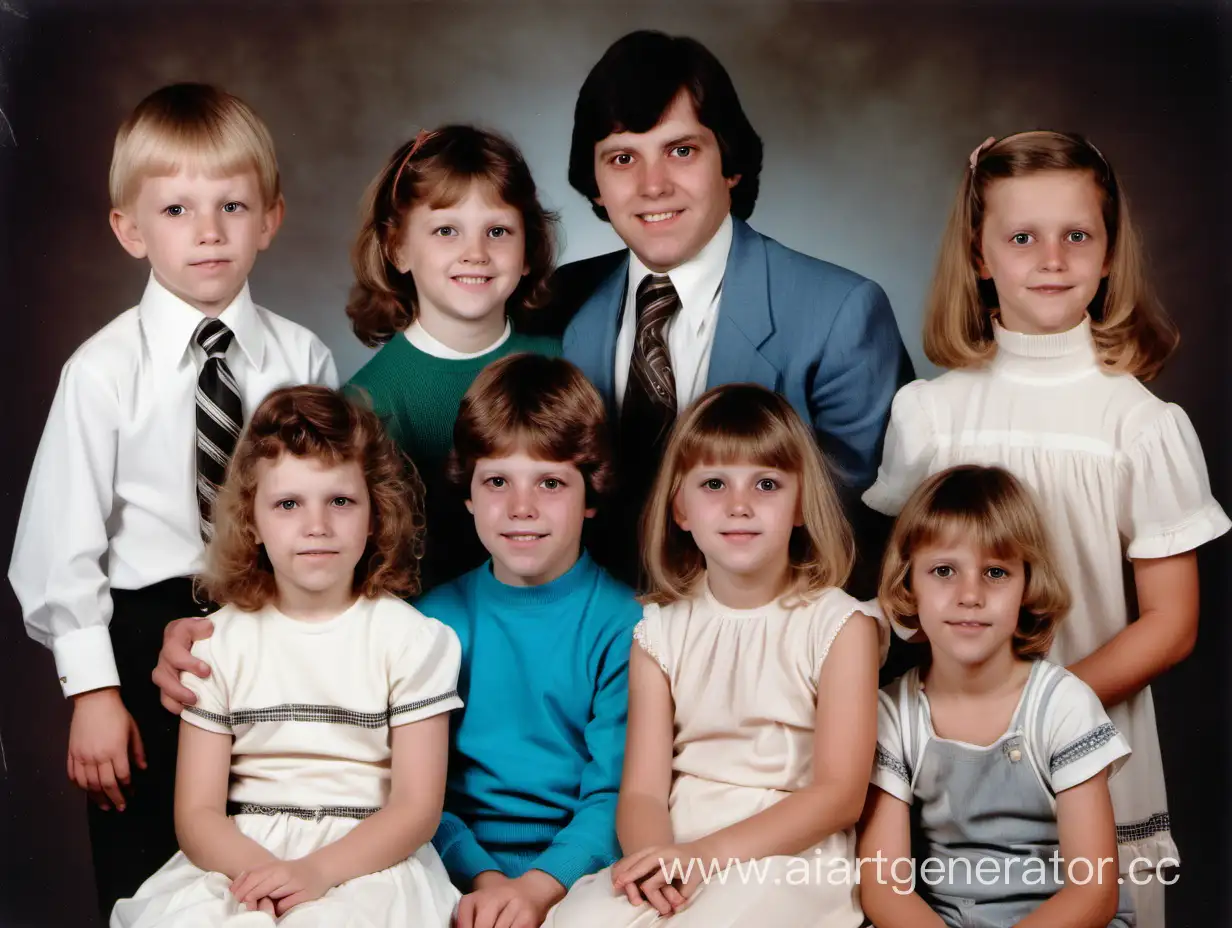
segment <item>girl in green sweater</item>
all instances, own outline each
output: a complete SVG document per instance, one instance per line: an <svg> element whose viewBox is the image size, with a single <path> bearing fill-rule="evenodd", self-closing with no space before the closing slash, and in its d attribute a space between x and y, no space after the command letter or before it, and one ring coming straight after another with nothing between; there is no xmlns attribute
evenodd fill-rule
<svg viewBox="0 0 1232 928"><path fill-rule="evenodd" d="M443 582L481 563L486 557L460 499L448 488L443 471L461 398L481 370L491 361L519 351L559 355L559 339L514 333L506 310L533 310L546 304L554 257L554 216L540 205L529 169L515 145L498 135L468 126L452 125L421 133L397 149L365 194L362 226L351 255L356 280L346 309L356 335L366 346L383 346L348 383L348 390L367 399L399 446L415 464L426 485L427 550L423 565L425 587Z"/></svg>

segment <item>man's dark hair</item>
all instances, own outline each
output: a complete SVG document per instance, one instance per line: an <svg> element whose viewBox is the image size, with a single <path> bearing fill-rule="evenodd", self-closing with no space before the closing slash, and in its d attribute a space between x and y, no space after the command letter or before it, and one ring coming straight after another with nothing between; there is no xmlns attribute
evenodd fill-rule
<svg viewBox="0 0 1232 928"><path fill-rule="evenodd" d="M588 74L576 102L569 166L569 182L590 201L596 215L607 222L607 210L593 202L599 195L594 169L594 146L615 131L642 133L654 129L682 89L690 95L699 121L716 135L721 154L724 177L742 176L731 192L733 216L745 220L752 214L758 194L763 152L762 142L745 115L727 71L709 50L692 38L671 36L655 31L634 31L615 42Z"/></svg>

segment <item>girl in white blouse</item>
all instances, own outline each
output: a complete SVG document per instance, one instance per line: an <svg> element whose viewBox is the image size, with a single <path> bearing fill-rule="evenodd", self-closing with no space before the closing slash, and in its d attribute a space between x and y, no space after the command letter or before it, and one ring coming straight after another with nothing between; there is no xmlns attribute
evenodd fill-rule
<svg viewBox="0 0 1232 928"><path fill-rule="evenodd" d="M1197 637L1198 573L1194 549L1228 531L1230 522L1212 496L1199 440L1183 410L1157 398L1142 384L1157 373L1178 339L1145 282L1141 255L1121 185L1100 151L1079 136L1034 130L985 142L972 153L946 231L925 321L924 346L929 359L951 370L934 381L910 383L896 395L878 480L863 496L870 507L894 515L924 478L957 463L1001 464L1037 493L1075 601L1070 617L1058 633L1049 656L1093 688L1134 750L1123 772L1112 783L1122 873L1149 872L1180 863L1171 833L1150 681L1189 654ZM1163 885L1140 876L1130 882L1141 928L1163 928ZM1122 573L1123 557L1131 559L1139 609L1131 624Z"/></svg>
<svg viewBox="0 0 1232 928"><path fill-rule="evenodd" d="M462 707L456 688L461 651L454 632L399 598L417 590L421 499L376 416L325 387L303 386L274 391L254 413L238 444L218 506L217 532L209 548L205 589L224 607L213 616L214 633L194 644L193 654L213 669L206 679L182 675L198 699L182 713L174 815L181 850L112 912L111 928L156 928L160 926L345 926L349 928L446 928L459 897L430 841L439 823L444 796L450 710Z"/></svg>
<svg viewBox="0 0 1232 928"><path fill-rule="evenodd" d="M548 918L545 928L637 928L669 922L679 928L773 925L777 928L857 928L863 921L856 884L854 825L865 797L876 739L877 670L889 638L875 605L858 602L842 591L853 557L852 537L813 435L783 397L753 384L731 384L709 390L687 409L671 433L645 516L643 551L652 586L642 621L635 628L629 675L629 722L616 828L625 857L610 868L579 880Z"/></svg>

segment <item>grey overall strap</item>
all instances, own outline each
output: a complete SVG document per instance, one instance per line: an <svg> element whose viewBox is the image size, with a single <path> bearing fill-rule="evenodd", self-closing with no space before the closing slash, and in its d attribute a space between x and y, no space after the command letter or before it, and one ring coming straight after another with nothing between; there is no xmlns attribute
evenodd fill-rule
<svg viewBox="0 0 1232 928"><path fill-rule="evenodd" d="M914 787L916 774L919 768L920 756L925 740L920 722L921 702L920 692L922 687L919 668L913 668L903 680L902 693L900 708L900 734L902 742L903 760L907 767L911 786Z"/></svg>
<svg viewBox="0 0 1232 928"><path fill-rule="evenodd" d="M1032 679L1028 681L1028 692L1023 701L1024 713L1029 702L1034 706L1034 723L1030 732L1023 732L1030 740L1030 753L1042 767L1040 771L1042 779L1050 794L1056 796L1051 787L1049 740L1046 727L1048 713L1047 708L1058 686L1066 673L1061 667L1042 661L1039 667L1033 668ZM1029 690L1038 690L1038 696Z"/></svg>

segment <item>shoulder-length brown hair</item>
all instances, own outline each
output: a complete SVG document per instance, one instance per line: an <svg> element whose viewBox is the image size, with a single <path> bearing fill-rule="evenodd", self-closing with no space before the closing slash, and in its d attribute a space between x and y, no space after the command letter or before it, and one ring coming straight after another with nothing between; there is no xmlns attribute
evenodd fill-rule
<svg viewBox="0 0 1232 928"><path fill-rule="evenodd" d="M672 505L686 474L698 465L746 462L776 468L793 474L798 478L803 525L793 528L789 551L792 584L783 597L810 595L830 586L842 586L849 577L854 558L854 541L825 462L811 431L783 396L754 384L725 384L707 391L686 409L673 428L643 517L641 534L644 564L651 583L645 601L664 604L694 596L705 569L704 557L690 535L676 524Z"/></svg>
<svg viewBox="0 0 1232 928"><path fill-rule="evenodd" d="M1027 580L1012 647L1016 655L1024 659L1046 657L1058 624L1071 607L1070 592L1049 544L1043 520L1030 492L1009 472L999 467L963 465L943 470L922 483L904 506L896 522L883 562L878 596L886 617L906 628L916 630L920 627L911 585L911 558L919 548L951 538L961 538L996 557L1023 560Z"/></svg>
<svg viewBox="0 0 1232 928"><path fill-rule="evenodd" d="M451 207L464 198L473 183L483 184L502 202L518 210L524 220L526 273L508 301L512 307L531 311L547 304L555 256L555 214L541 206L530 170L515 144L499 135L467 125L449 125L431 132L423 132L397 149L366 191L362 205L362 225L350 255L355 279L346 310L357 338L370 348L382 344L411 324L417 311L417 293L411 273L401 273L395 259L408 211L415 205L424 201L433 209Z"/></svg>
<svg viewBox="0 0 1232 928"><path fill-rule="evenodd" d="M405 597L418 593L423 531L423 490L413 465L401 455L373 412L351 402L341 392L312 384L275 390L261 403L245 428L227 470L227 476L215 508L215 535L207 550L207 565L200 584L208 598L252 612L276 600L276 588L272 565L256 539L254 509L260 461L277 461L283 454L312 458L333 465L356 461L362 467L371 505L372 531L365 552L355 567L354 590L368 599L386 595Z"/></svg>
<svg viewBox="0 0 1232 928"><path fill-rule="evenodd" d="M996 351L991 317L998 300L990 281L979 280L980 246L988 187L998 180L1046 171L1087 171L1098 189L1108 241L1108 273L1088 310L1097 352L1105 368L1148 380L1155 376L1178 344L1179 336L1148 284L1139 237L1131 220L1128 201L1111 166L1094 146L1078 135L1040 130L1008 136L979 151L974 166L965 169L945 230L925 314L923 341L926 356L938 366L953 369L976 367L986 362Z"/></svg>

